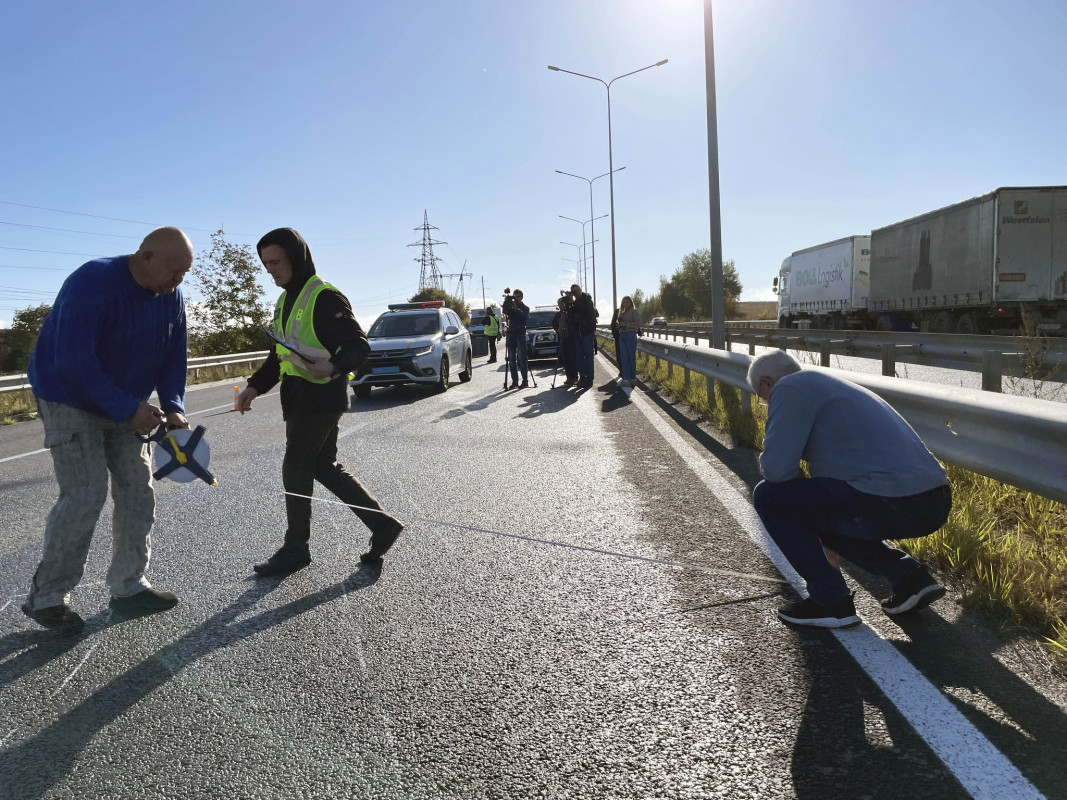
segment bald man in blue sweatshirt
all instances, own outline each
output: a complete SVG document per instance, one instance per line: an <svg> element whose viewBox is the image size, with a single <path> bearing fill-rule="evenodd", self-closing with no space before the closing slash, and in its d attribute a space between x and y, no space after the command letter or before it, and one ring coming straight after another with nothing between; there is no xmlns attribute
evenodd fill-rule
<svg viewBox="0 0 1067 800"><path fill-rule="evenodd" d="M747 378L755 393L769 404L760 468L765 479L753 490L753 505L772 539L807 585L808 598L780 607L778 617L791 624L835 628L859 625L853 597L839 568L828 560L826 551L840 555L869 572L887 579L894 594L880 604L889 615L918 611L946 593L922 564L884 540L924 537L938 530L947 520L951 507L951 493L944 469L905 420L880 397L858 385L816 370L802 370L798 361L781 350L754 359ZM800 460L806 461L810 478L801 476Z"/></svg>
<svg viewBox="0 0 1067 800"><path fill-rule="evenodd" d="M114 504L112 558L106 580L112 596L110 604L116 615L135 616L166 610L179 602L174 594L153 588L146 578L155 505L149 445L139 439L164 422L169 428L189 428L183 408L187 362L187 338L184 300L178 287L193 263L193 248L187 236L175 227L152 230L133 255L97 259L80 266L65 281L40 332L28 369L59 488L59 497L47 519L42 557L22 611L44 627L80 629L84 621L70 606L70 593L81 580L93 532L107 496L110 476ZM147 402L154 390L161 406Z"/></svg>

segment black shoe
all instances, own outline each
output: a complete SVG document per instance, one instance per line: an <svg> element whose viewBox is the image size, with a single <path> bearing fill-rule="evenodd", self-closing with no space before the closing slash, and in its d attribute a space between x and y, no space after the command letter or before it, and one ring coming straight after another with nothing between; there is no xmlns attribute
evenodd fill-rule
<svg viewBox="0 0 1067 800"><path fill-rule="evenodd" d="M155 589L150 587L132 595L121 597L112 596L108 606L119 616L125 618L132 618L152 614L171 609L179 604L179 599L175 594Z"/></svg>
<svg viewBox="0 0 1067 800"><path fill-rule="evenodd" d="M888 615L897 615L907 612L920 610L946 595L946 589L935 581L925 567L920 567L893 588L893 593L891 597L880 602L883 609Z"/></svg>
<svg viewBox="0 0 1067 800"><path fill-rule="evenodd" d="M69 632L78 632L84 628L84 620L66 604L57 605L35 610L31 610L28 605L24 604L20 607L24 614L43 627L51 629L62 629Z"/></svg>
<svg viewBox="0 0 1067 800"><path fill-rule="evenodd" d="M580 389L589 389L593 385L591 381L588 382L584 381L579 381L576 386Z"/></svg>
<svg viewBox="0 0 1067 800"><path fill-rule="evenodd" d="M518 388L521 389L529 388L529 383L526 381L524 381L520 384L519 384Z"/></svg>
<svg viewBox="0 0 1067 800"><path fill-rule="evenodd" d="M843 599L831 605L820 605L807 598L803 600L781 606L777 612L780 619L791 624L829 628L845 628L859 625L861 621L855 610L853 595L851 593Z"/></svg>
<svg viewBox="0 0 1067 800"><path fill-rule="evenodd" d="M360 556L361 563L372 566L381 566L383 557L394 544L404 528L403 524L397 523L396 527L390 531L373 533L370 539L370 550Z"/></svg>
<svg viewBox="0 0 1067 800"><path fill-rule="evenodd" d="M496 363L497 359L495 358L491 358L493 359L488 359L486 363Z"/></svg>
<svg viewBox="0 0 1067 800"><path fill-rule="evenodd" d="M253 566L253 571L262 576L285 575L291 574L311 564L311 558L308 545L294 545L286 544L281 548L266 561Z"/></svg>

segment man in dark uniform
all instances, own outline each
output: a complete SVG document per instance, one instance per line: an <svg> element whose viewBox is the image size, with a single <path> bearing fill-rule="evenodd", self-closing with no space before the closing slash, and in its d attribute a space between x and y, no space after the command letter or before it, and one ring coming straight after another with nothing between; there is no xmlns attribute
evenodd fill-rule
<svg viewBox="0 0 1067 800"><path fill-rule="evenodd" d="M282 467L288 525L283 546L266 561L253 567L260 576L290 574L310 564L311 497L315 479L350 507L371 531L369 551L360 557L362 562L377 567L404 527L398 520L381 510L380 504L337 460L338 423L347 406L347 376L368 357L370 346L344 295L315 274L315 268L306 241L292 228L280 228L267 233L257 244L258 254L275 283L284 290L275 308L274 332L302 355L278 343L236 401L241 414L252 409L252 401L281 381L280 398L286 429L286 450Z"/></svg>

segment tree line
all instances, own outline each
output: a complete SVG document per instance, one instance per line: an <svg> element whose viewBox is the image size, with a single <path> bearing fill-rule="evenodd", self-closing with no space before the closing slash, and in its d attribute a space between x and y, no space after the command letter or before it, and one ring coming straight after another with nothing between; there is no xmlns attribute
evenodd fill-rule
<svg viewBox="0 0 1067 800"><path fill-rule="evenodd" d="M669 277L661 276L658 293L647 295L639 288L630 296L645 323L653 317L662 316L671 321L712 320L712 297L711 290L712 258L710 250L705 248L694 251L683 257L679 268ZM736 318L738 309L738 300L743 289L733 260L723 262L724 315L727 319Z"/></svg>

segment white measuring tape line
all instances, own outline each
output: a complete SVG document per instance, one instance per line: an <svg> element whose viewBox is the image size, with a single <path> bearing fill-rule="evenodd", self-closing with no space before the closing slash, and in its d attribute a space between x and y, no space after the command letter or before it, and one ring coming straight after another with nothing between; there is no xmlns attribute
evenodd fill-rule
<svg viewBox="0 0 1067 800"><path fill-rule="evenodd" d="M746 579L783 585L793 585L788 580L697 564L686 564L580 545L503 532L490 529L458 524L430 518L411 517L417 521L457 529L552 546L611 556L622 559L642 562L682 569L732 576ZM344 506L354 509L393 516L384 510L360 506L326 498L321 498L285 491L285 495L326 503Z"/></svg>

